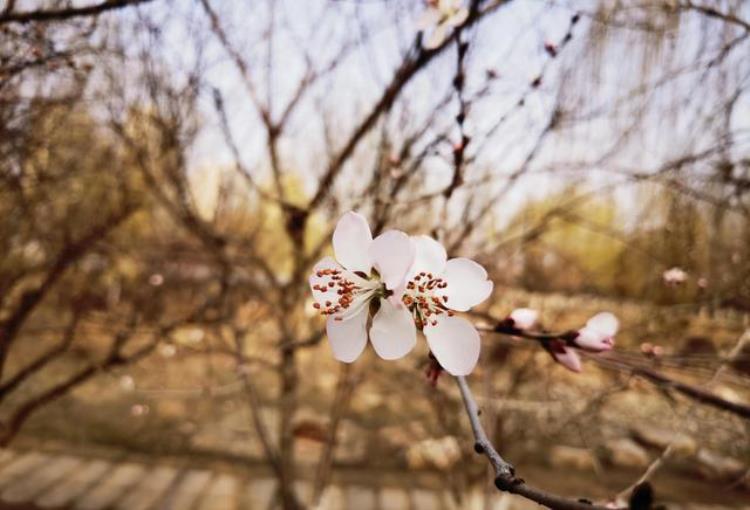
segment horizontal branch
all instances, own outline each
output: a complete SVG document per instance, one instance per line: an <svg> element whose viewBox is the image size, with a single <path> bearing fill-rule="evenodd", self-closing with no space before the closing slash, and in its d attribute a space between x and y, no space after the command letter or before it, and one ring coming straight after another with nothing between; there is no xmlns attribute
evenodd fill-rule
<svg viewBox="0 0 750 510"><path fill-rule="evenodd" d="M725 399L698 386L691 385L671 378L655 370L603 354L596 357L591 357L605 367L607 361L612 361L617 368L628 370L634 375L642 378L658 386L669 390L673 390L699 403L721 410L730 412L745 419L750 419L750 406Z"/></svg>
<svg viewBox="0 0 750 510"><path fill-rule="evenodd" d="M729 412L745 419L750 419L750 406L737 402L730 401L700 387L674 379L651 368L616 357L617 351L595 354L579 351L586 356L602 366L628 372L664 389L673 390L697 402L720 410ZM517 329L509 320L503 320L490 327L477 327L479 331L509 335L539 342L543 344L553 340L560 340L568 342L574 332L568 331L559 333L535 332Z"/></svg>
<svg viewBox="0 0 750 510"><path fill-rule="evenodd" d="M474 448L477 453L485 455L491 464L495 474L495 486L501 491L515 494L555 510L612 510L614 507L596 505L585 499L576 500L550 493L528 485L524 480L516 476L514 467L502 458L487 437L480 420L479 409L465 377L459 376L456 379L475 438Z"/></svg>
<svg viewBox="0 0 750 510"><path fill-rule="evenodd" d="M0 14L0 24L13 23L21 23L61 21L73 18L95 16L106 12L140 4L151 2L153 0L106 0L97 4L83 7L73 7L58 9L49 9L15 12L11 11Z"/></svg>

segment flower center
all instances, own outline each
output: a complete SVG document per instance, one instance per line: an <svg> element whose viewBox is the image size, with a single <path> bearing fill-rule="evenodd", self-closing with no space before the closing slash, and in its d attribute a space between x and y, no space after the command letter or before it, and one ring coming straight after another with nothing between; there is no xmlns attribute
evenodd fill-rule
<svg viewBox="0 0 750 510"><path fill-rule="evenodd" d="M353 303L359 298L366 300L378 287L369 287L369 280L367 288L357 284L346 277L342 270L330 268L332 269L323 269L316 272L316 276L320 279L320 283L313 286L313 289L325 293L335 293L331 300L327 300L323 303L317 302L312 306L319 311L321 315L326 316L337 314L342 314L351 308ZM344 320L342 316L338 316L333 318L338 321Z"/></svg>
<svg viewBox="0 0 750 510"><path fill-rule="evenodd" d="M431 273L421 272L407 283L402 300L414 317L417 328L421 329L428 325L436 325L437 321L434 317L444 314L452 317L454 313L445 306L449 298L445 295L438 295L435 291L445 289L449 285L446 281L438 277L434 277Z"/></svg>

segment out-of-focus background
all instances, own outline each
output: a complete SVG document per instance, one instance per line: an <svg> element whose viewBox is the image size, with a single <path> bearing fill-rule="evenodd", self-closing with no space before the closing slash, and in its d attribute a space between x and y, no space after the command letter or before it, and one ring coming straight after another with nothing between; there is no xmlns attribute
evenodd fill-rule
<svg viewBox="0 0 750 510"><path fill-rule="evenodd" d="M0 499L7 508L444 508L523 509L537 506L495 490L486 460L473 453L473 438L455 383L449 375L429 384L426 342L397 363L379 360L370 349L352 366L334 361L306 283L311 266L330 250L331 231L342 212L355 209L367 217L375 234L391 227L436 236L454 254L482 262L496 287L473 321L501 320L518 306L539 309L543 327L556 332L579 328L596 312L611 311L621 320L616 349L605 357L585 357L582 374L569 373L533 342L487 333L479 366L469 378L490 438L526 481L561 495L622 502L635 482L647 478L667 508L750 508L748 409L750 393L750 4L741 0L439 0L129 0L125 1L7 0L0 2L0 443ZM675 381L718 397L722 408L675 390ZM643 368L665 376L667 383L642 377Z"/></svg>

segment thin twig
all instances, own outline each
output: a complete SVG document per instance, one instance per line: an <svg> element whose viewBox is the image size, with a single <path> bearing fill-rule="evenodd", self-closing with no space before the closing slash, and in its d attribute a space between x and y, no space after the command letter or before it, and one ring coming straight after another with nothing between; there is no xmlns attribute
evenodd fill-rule
<svg viewBox="0 0 750 510"><path fill-rule="evenodd" d="M472 429L475 439L474 449L477 453L485 455L494 469L495 475L495 486L501 491L518 495L554 510L612 510L612 507L595 505L588 500L573 500L544 491L530 486L522 479L516 476L514 467L501 457L487 437L480 420L480 412L466 379L457 375L456 379Z"/></svg>
<svg viewBox="0 0 750 510"><path fill-rule="evenodd" d="M73 18L82 17L95 16L110 11L140 4L151 2L153 0L106 0L100 3L83 7L74 7L58 9L41 10L17 12L7 9L0 15L0 24L13 23L20 23L62 21Z"/></svg>

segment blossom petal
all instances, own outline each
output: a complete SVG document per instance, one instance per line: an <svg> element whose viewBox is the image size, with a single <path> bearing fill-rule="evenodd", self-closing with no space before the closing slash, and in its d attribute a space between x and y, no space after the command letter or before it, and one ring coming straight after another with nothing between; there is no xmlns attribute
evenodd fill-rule
<svg viewBox="0 0 750 510"><path fill-rule="evenodd" d="M343 215L338 222L333 234L332 240L336 259L342 266L352 272L359 271L369 275L371 267L369 248L372 241L372 235L366 219L360 214L350 211Z"/></svg>
<svg viewBox="0 0 750 510"><path fill-rule="evenodd" d="M614 337L619 327L619 323L616 317L607 311L590 318L585 327L579 330L574 342L577 346L590 351L598 352L612 349L614 345Z"/></svg>
<svg viewBox="0 0 750 510"><path fill-rule="evenodd" d="M579 356L575 349L563 347L558 351L551 351L551 353L556 362L557 362L566 368L576 373L581 372L581 361Z"/></svg>
<svg viewBox="0 0 750 510"><path fill-rule="evenodd" d="M388 289L392 290L402 285L414 261L415 255L415 248L414 243L408 235L400 231L394 230L389 230L378 236L370 245L370 258L380 274L383 281Z"/></svg>
<svg viewBox="0 0 750 510"><path fill-rule="evenodd" d="M528 308L519 308L512 311L509 317L513 322L513 326L521 330L525 330L529 329L535 325L538 319L539 312L536 310Z"/></svg>
<svg viewBox="0 0 750 510"><path fill-rule="evenodd" d="M412 276L420 272L427 272L437 276L443 273L446 267L447 255L445 249L442 244L430 237L425 235L411 237L415 246L415 255L414 264L410 272Z"/></svg>
<svg viewBox="0 0 750 510"><path fill-rule="evenodd" d="M425 326L424 332L431 351L443 368L454 376L468 375L475 367L479 357L481 342L478 332L470 322L460 317L451 317L442 314L436 320L438 324Z"/></svg>
<svg viewBox="0 0 750 510"><path fill-rule="evenodd" d="M615 315L609 312L602 312L589 319L586 324L586 328L589 328L603 335L612 336L616 334L619 328L619 322Z"/></svg>
<svg viewBox="0 0 750 510"><path fill-rule="evenodd" d="M326 324L327 333L334 357L338 360L343 362L350 363L357 359L363 351L367 342L366 324L368 315L368 311L367 307L363 307L359 312L346 320L339 321L332 317L328 318Z"/></svg>
<svg viewBox="0 0 750 510"><path fill-rule="evenodd" d="M589 351L598 352L609 350L614 347L614 337L610 335L606 335L599 332L592 328L585 327L578 331L578 334L573 341L576 346Z"/></svg>
<svg viewBox="0 0 750 510"><path fill-rule="evenodd" d="M409 353L416 343L416 328L412 316L404 306L394 306L389 300L380 299L380 308L374 317L370 333L370 340L377 354L382 358L388 360L398 359Z"/></svg>
<svg viewBox="0 0 750 510"><path fill-rule="evenodd" d="M443 278L447 283L447 287L439 290L439 294L446 296L449 300L444 304L455 311L466 311L487 299L493 290L493 282L488 280L486 270L479 264L468 258L454 258L447 262Z"/></svg>

